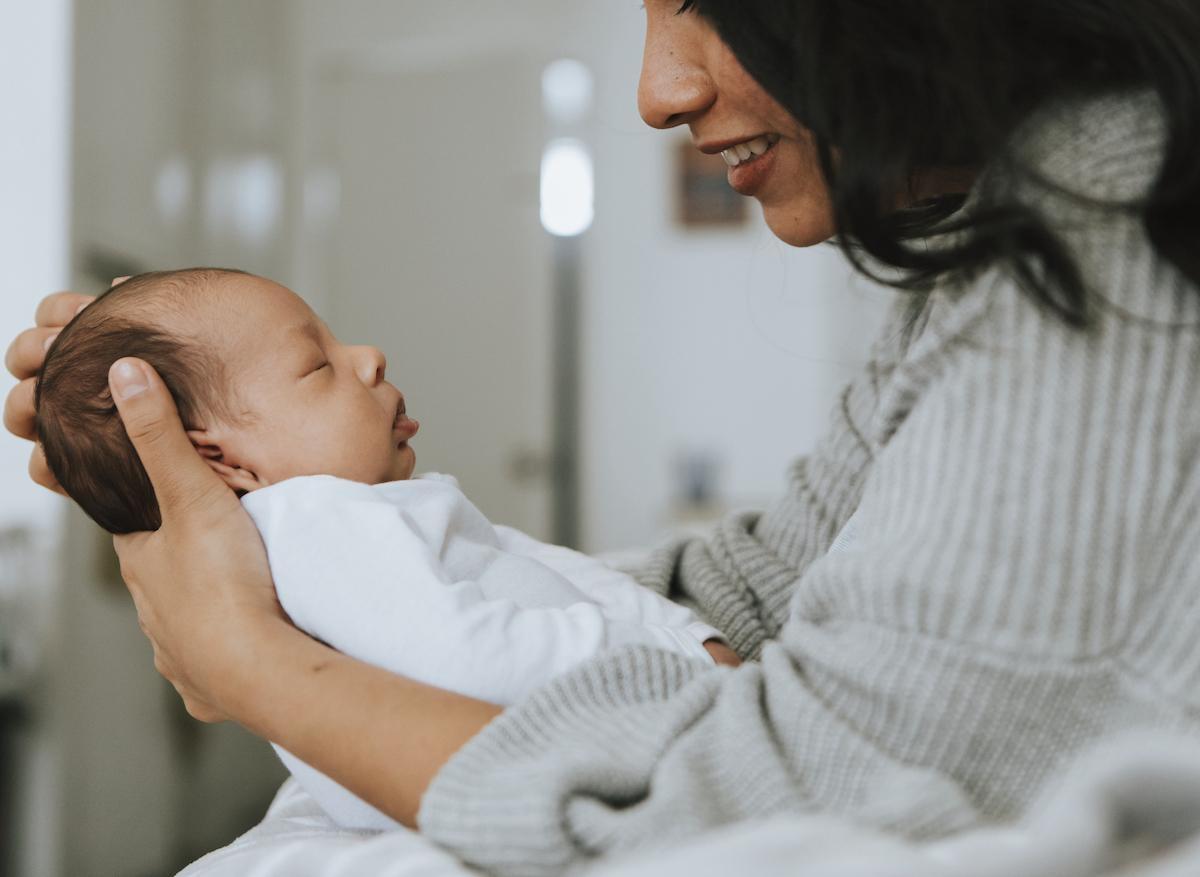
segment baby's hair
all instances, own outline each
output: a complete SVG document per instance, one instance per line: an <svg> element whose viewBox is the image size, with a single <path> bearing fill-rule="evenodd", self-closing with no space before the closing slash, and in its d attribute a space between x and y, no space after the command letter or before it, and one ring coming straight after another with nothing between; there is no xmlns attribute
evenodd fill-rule
<svg viewBox="0 0 1200 877"><path fill-rule="evenodd" d="M108 368L121 357L138 357L153 366L173 396L186 429L198 428L212 421L235 423L239 415L233 407L222 360L199 338L174 332L170 327L196 297L204 294L214 282L246 273L229 269L195 268L141 274L114 286L81 312L63 329L48 350L37 384L35 399L37 432L49 467L65 491L104 529L115 534L159 529L161 517L153 487L127 435L108 388Z"/></svg>

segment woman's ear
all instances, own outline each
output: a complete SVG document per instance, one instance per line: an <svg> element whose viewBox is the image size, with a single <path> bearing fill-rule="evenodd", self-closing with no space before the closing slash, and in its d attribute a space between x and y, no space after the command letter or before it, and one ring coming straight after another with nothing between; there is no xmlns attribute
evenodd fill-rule
<svg viewBox="0 0 1200 877"><path fill-rule="evenodd" d="M253 491L269 485L268 481L256 473L233 464L233 461L226 460L223 450L213 436L205 430L188 430L187 435L199 454L209 466L231 489L240 494Z"/></svg>

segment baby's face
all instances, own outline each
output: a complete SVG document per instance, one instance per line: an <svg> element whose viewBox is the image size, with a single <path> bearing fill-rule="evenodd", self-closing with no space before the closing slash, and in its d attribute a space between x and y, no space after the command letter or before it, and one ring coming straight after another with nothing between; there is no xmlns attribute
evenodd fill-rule
<svg viewBox="0 0 1200 877"><path fill-rule="evenodd" d="M200 319L207 325L191 328L202 342L218 344L240 417L235 425L214 424L190 434L195 444L232 487L250 490L299 475L326 474L370 484L410 478L416 457L408 443L420 425L406 415L403 393L385 380L385 357L376 347L342 345L302 299L284 287L263 278L248 276L229 280L209 298Z"/></svg>

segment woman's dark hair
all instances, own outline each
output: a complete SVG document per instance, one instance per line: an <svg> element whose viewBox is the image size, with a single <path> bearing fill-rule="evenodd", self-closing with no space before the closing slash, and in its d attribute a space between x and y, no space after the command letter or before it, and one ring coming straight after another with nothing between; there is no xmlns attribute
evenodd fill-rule
<svg viewBox="0 0 1200 877"><path fill-rule="evenodd" d="M694 10L709 20L749 73L815 136L822 170L830 189L840 245L859 270L904 289L926 289L944 275L972 276L994 264L1007 262L1024 289L1072 325L1087 326L1091 297L1067 248L1032 208L1000 199L960 213L964 196L944 196L888 213L879 208L900 193L915 191L914 175L933 168L979 169L1013 158L1005 152L1022 123L1050 101L1083 99L1131 89L1152 89L1161 100L1166 133L1160 174L1137 209L1154 248L1195 284L1200 285L1200 2L1196 0L685 0L679 12ZM863 256L900 271L882 279ZM949 245L930 248L913 242L941 236Z"/></svg>

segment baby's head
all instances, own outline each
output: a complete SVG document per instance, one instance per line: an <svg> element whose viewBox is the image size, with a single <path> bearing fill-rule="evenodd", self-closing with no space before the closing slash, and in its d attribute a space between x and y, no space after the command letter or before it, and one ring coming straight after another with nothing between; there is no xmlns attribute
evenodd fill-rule
<svg viewBox="0 0 1200 877"><path fill-rule="evenodd" d="M182 420L198 452L233 490L243 493L298 475L327 474L371 484L410 478L416 458L408 442L419 426L406 416L403 395L384 379L385 358L375 347L342 345L298 296L269 279L223 269L191 269L138 275L112 288L74 318L50 346L37 387L37 430L50 468L68 494L100 525L113 534L156 529L162 520L152 486L123 428L107 386L108 367L120 357L139 357L155 368L174 397Z"/></svg>

